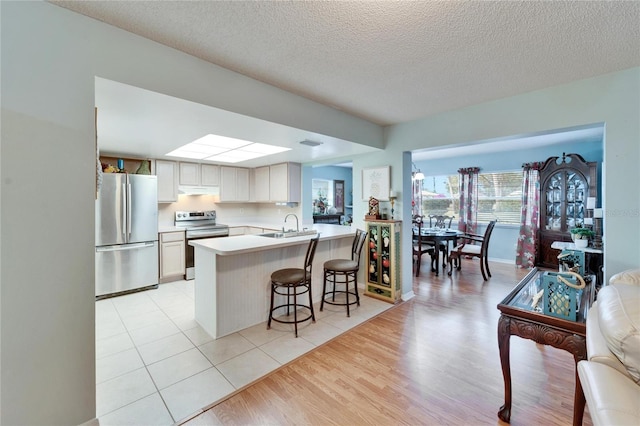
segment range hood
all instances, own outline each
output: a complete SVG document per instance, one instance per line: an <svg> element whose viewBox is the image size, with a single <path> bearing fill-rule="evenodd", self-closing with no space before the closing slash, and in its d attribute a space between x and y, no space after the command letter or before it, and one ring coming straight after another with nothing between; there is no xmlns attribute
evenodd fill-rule
<svg viewBox="0 0 640 426"><path fill-rule="evenodd" d="M188 195L212 195L219 196L220 191L218 186L200 186L178 185L178 193Z"/></svg>

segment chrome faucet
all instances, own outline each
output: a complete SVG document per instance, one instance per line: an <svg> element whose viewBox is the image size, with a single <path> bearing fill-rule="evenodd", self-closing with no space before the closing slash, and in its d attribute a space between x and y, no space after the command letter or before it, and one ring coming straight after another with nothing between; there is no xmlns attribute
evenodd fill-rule
<svg viewBox="0 0 640 426"><path fill-rule="evenodd" d="M293 216L296 220L296 232L299 232L299 222L298 218L296 214L291 213L286 215L284 221L284 225L286 225L287 220L289 216ZM293 229L285 230L285 226L283 226L283 232L293 231L291 230Z"/></svg>

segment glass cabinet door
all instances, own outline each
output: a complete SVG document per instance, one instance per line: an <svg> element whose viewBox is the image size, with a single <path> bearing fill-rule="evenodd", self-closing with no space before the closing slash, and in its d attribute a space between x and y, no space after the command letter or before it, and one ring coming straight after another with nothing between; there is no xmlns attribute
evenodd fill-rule
<svg viewBox="0 0 640 426"><path fill-rule="evenodd" d="M588 186L584 176L577 172L572 170L558 172L552 175L546 182L544 199L546 204L545 209L544 225L547 230L563 231L567 231L577 225L583 223L585 215L585 207L588 190Z"/></svg>
<svg viewBox="0 0 640 426"><path fill-rule="evenodd" d="M550 177L547 182L546 189L546 212L545 223L546 229L557 230L561 230L562 224L562 206L564 197L563 193L564 183L564 172L558 172Z"/></svg>
<svg viewBox="0 0 640 426"><path fill-rule="evenodd" d="M566 172L567 183L566 200L566 206L565 229L570 229L579 224L583 224L584 220L587 189L587 184L583 176L574 171L571 170Z"/></svg>

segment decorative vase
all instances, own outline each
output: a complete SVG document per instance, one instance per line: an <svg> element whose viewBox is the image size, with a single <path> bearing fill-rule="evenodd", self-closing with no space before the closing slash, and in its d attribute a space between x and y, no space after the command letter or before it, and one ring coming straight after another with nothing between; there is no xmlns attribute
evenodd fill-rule
<svg viewBox="0 0 640 426"><path fill-rule="evenodd" d="M147 160L143 160L138 168L135 173L136 174L146 175L150 175L151 173L149 166L149 161Z"/></svg>
<svg viewBox="0 0 640 426"><path fill-rule="evenodd" d="M588 245L588 239L582 239L576 238L574 242L575 246L578 248L586 248Z"/></svg>

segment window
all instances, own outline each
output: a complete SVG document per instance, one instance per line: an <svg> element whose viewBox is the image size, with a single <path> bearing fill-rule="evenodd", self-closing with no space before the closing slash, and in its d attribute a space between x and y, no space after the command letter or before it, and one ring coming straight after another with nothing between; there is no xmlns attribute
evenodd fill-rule
<svg viewBox="0 0 640 426"><path fill-rule="evenodd" d="M424 216L435 215L445 215L458 217L459 211L459 185L458 187L459 178L457 174L449 176L426 176L422 185L422 213Z"/></svg>
<svg viewBox="0 0 640 426"><path fill-rule="evenodd" d="M502 224L519 224L521 215L522 189L522 183L523 179L522 172L518 171L511 171L487 173L480 173L478 180L478 222L488 222L496 218ZM435 214L459 216L459 175L426 176L423 182L422 192L423 212L425 216Z"/></svg>

